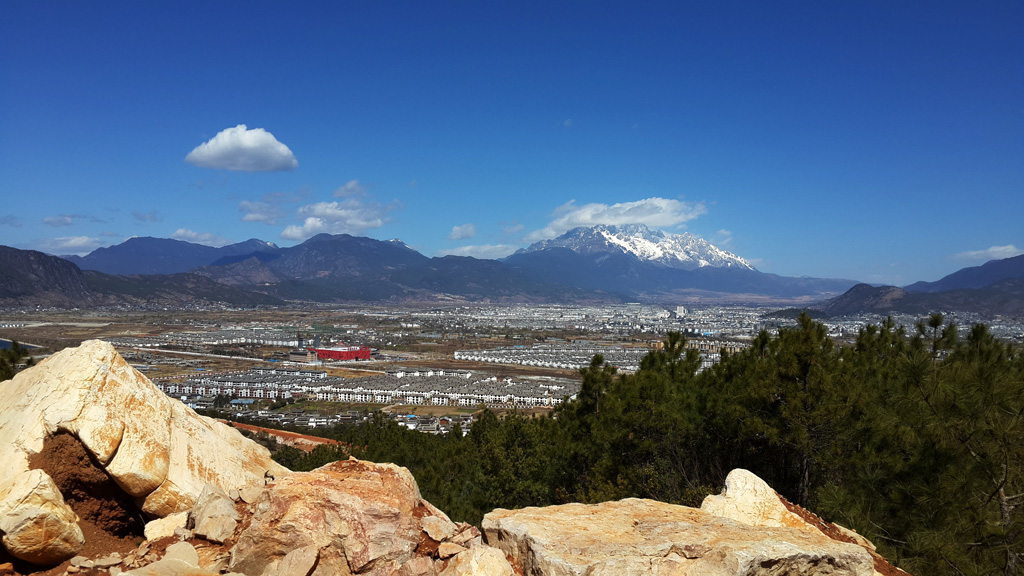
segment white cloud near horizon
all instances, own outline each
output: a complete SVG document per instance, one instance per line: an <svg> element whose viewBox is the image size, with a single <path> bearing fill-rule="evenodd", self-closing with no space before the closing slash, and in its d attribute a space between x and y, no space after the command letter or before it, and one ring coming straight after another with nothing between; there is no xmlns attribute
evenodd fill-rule
<svg viewBox="0 0 1024 576"><path fill-rule="evenodd" d="M73 225L76 220L84 220L93 223L104 223L104 221L93 216L80 214L59 214L61 215L46 217L43 219L43 223L48 226L55 227L64 227Z"/></svg>
<svg viewBox="0 0 1024 576"><path fill-rule="evenodd" d="M172 239L180 240L192 243L205 245L215 247L221 247L233 243L232 241L219 235L212 233L201 233L182 228L174 232L170 237Z"/></svg>
<svg viewBox="0 0 1024 576"><path fill-rule="evenodd" d="M276 224L283 214L279 207L272 205L271 203L259 201L241 201L239 204L239 209L243 214L242 221L249 222L260 222L271 225Z"/></svg>
<svg viewBox="0 0 1024 576"><path fill-rule="evenodd" d="M1020 249L1012 244L1001 246L993 246L987 249L975 251L967 251L956 254L952 257L958 260L981 261L986 261L1003 259L1018 256L1024 253L1024 249Z"/></svg>
<svg viewBox="0 0 1024 576"><path fill-rule="evenodd" d="M238 209L243 215L241 219L244 222L259 222L269 225L277 225L291 209L288 205L297 204L306 200L310 197L310 193L306 186L295 192L288 192L276 191L265 194L258 200L244 200L239 202Z"/></svg>
<svg viewBox="0 0 1024 576"><path fill-rule="evenodd" d="M445 249L437 252L437 256L445 256L449 255L474 257L480 259L495 259L502 258L511 254L520 248L516 246L499 244L500 245L479 245L463 246L452 249Z"/></svg>
<svg viewBox="0 0 1024 576"><path fill-rule="evenodd" d="M471 223L466 223L468 224L454 226L447 237L451 240L461 240L475 237L477 232L475 225Z"/></svg>
<svg viewBox="0 0 1024 576"><path fill-rule="evenodd" d="M97 248L106 245L97 238L85 236L74 236L72 237L61 237L45 239L38 243L39 249L46 253L57 255L72 255L85 256Z"/></svg>
<svg viewBox="0 0 1024 576"><path fill-rule="evenodd" d="M194 148L186 157L185 161L198 166L223 170L253 172L286 171L295 169L298 165L297 159L286 145L280 142L269 132L261 128L248 129L244 123L234 127L223 130L211 139Z"/></svg>
<svg viewBox="0 0 1024 576"><path fill-rule="evenodd" d="M49 226L54 227L64 227L69 226L73 224L73 218L68 215L58 215L60 216L47 217L43 219L43 223Z"/></svg>
<svg viewBox="0 0 1024 576"><path fill-rule="evenodd" d="M573 200L555 209L553 213L554 218L545 228L532 232L525 237L526 241L533 242L553 238L577 227L588 227L600 224L612 225L643 224L653 228L666 228L678 226L707 213L705 205L701 202L693 203L679 200L654 197L632 202L617 203L612 205L597 203L578 205Z"/></svg>
<svg viewBox="0 0 1024 576"><path fill-rule="evenodd" d="M149 222L161 222L164 218L156 211L144 212L133 211L132 214L134 220L144 223Z"/></svg>
<svg viewBox="0 0 1024 576"><path fill-rule="evenodd" d="M344 233L357 235L368 229L378 228L386 224L388 214L399 207L397 203L386 205L352 196L340 201L322 202L303 206L298 209L298 216L303 219L303 224L287 226L280 236L284 239L301 241L320 233L340 234Z"/></svg>

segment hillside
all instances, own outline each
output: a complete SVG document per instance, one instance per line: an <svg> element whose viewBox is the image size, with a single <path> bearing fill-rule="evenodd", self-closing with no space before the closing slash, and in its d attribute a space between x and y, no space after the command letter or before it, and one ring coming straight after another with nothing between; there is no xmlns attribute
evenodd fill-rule
<svg viewBox="0 0 1024 576"><path fill-rule="evenodd" d="M917 293L931 293L965 289L976 289L983 288L1004 280L1024 278L1024 255L1009 258L989 261L982 265L964 268L948 275L935 282L917 282L905 287L908 292Z"/></svg>
<svg viewBox="0 0 1024 576"><path fill-rule="evenodd" d="M93 270L114 275L137 275L170 274L188 272L198 267L208 265L220 259L260 252L274 253L278 247L272 243L254 239L222 247L214 247L171 239L147 237L135 237L117 245L97 249L84 257L76 256L64 256L83 270Z"/></svg>
<svg viewBox="0 0 1024 576"><path fill-rule="evenodd" d="M92 271L83 271L67 260L37 252L0 246L0 268L4 272L0 280L0 307L44 307L81 308L99 306L128 306L137 307L154 306L180 308L199 306L224 305L242 307L284 304L280 298L217 283L201 275L187 274L136 276L115 276Z"/></svg>
<svg viewBox="0 0 1024 576"><path fill-rule="evenodd" d="M641 498L488 511L478 526L456 521L422 497L417 480L406 467L349 458L343 448L321 445L306 456L329 460L312 471L292 471L273 461L268 451L223 423L200 415L159 391L145 376L132 369L109 344L94 340L60 352L0 385L0 404L17 408L0 414L0 455L9 465L0 470L1 569L4 574L110 572L136 576L157 574L207 576L228 572L249 576L346 574L368 576L551 576L607 572L645 576L660 574L754 574L767 565L780 574L814 574L822 563L830 573L869 576L875 568L889 575L905 575L886 562L866 539L788 503L760 478L746 470L732 470L724 480L725 490L704 500L699 509ZM450 447L467 446L474 438L439 439Z"/></svg>

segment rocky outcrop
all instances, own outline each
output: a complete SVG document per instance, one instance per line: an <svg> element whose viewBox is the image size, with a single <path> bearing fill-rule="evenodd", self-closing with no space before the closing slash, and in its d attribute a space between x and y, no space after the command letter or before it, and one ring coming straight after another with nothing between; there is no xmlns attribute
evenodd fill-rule
<svg viewBox="0 0 1024 576"><path fill-rule="evenodd" d="M230 570L254 576L301 573L314 575L357 574L380 576L396 574L436 574L451 565L472 565L478 552L468 547L479 547L479 534L471 526L455 524L443 513L422 499L415 481L407 469L390 464L377 464L350 459L333 463L308 473L295 473L270 485L251 506L252 515L238 535L231 553ZM458 574L488 574L492 572L463 570ZM442 557L442 546L452 553Z"/></svg>
<svg viewBox="0 0 1024 576"><path fill-rule="evenodd" d="M833 523L825 521L814 514L787 501L758 476L744 469L735 469L726 477L725 488L721 494L707 496L702 504L701 509L712 514L731 519L755 527L786 527L825 536L833 540L859 545L872 556L875 576L891 576L906 575L907 573L893 566L877 552L874 544L856 532Z"/></svg>
<svg viewBox="0 0 1024 576"><path fill-rule="evenodd" d="M714 515L732 519L751 526L775 527L786 527L817 532L817 530L785 506L776 491L755 474L743 469L735 469L728 474L725 483L725 488L721 494L707 496L700 507L704 511Z"/></svg>
<svg viewBox="0 0 1024 576"><path fill-rule="evenodd" d="M483 528L488 545L496 547L522 565L526 574L553 576L725 575L785 574L795 576L817 574L867 576L872 575L872 557L860 546L832 540L819 533L785 527L755 527L695 509L642 499L627 499L592 505L576 504L516 510L495 510L484 517Z"/></svg>
<svg viewBox="0 0 1024 576"><path fill-rule="evenodd" d="M22 561L50 565L71 558L69 572L110 568L150 576L234 574L249 576L485 576L788 575L870 576L882 561L868 541L786 502L758 477L740 469L730 474L723 494L707 498L701 510L635 498L593 505L577 504L490 512L483 521L486 545L478 528L455 522L422 498L413 477L406 468L347 459L309 472L291 473L271 461L268 452L229 427L198 415L162 394L103 342L91 342L66 350L0 386L0 518L0 534L5 550ZM113 507L141 529L140 512L153 520L145 526L146 542L122 555L77 556L84 538L81 526L109 516ZM103 494L106 510L88 512L74 501L82 493ZM900 573L886 564L885 575Z"/></svg>
<svg viewBox="0 0 1024 576"><path fill-rule="evenodd" d="M480 531L466 524L455 522L421 498L415 482L406 468L349 459L309 472L296 473L248 494L248 502L239 491L228 494L209 484L194 507L186 513L188 526L163 527L164 532L155 541L127 554L119 566L136 574L159 576L231 573L249 576L314 576L325 575L408 576L513 576L512 566L500 551L482 545ZM80 566L93 566L102 560L77 559ZM147 525L147 532L159 528L156 521Z"/></svg>
<svg viewBox="0 0 1024 576"><path fill-rule="evenodd" d="M261 483L267 470L280 478L288 471L271 460L269 452L228 426L200 415L160 392L149 380L126 363L107 342L89 341L77 348L68 348L0 385L0 463L0 527L4 549L17 558L39 564L57 563L74 555L85 542L74 511L68 506L53 479L43 470L31 469L29 459L42 453L46 440L60 433L70 434L83 444L90 457L151 519L190 509L207 483L229 490Z"/></svg>

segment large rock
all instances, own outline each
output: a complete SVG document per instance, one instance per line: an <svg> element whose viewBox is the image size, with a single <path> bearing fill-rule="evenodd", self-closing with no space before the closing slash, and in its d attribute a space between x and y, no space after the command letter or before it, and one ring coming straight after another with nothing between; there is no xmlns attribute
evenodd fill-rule
<svg viewBox="0 0 1024 576"><path fill-rule="evenodd" d="M512 557L529 574L539 576L586 576L692 575L713 576L765 574L871 576L872 557L860 546L832 540L819 533L784 527L754 527L696 509L639 499L627 499L594 505L574 504L516 510L496 510L484 516L483 527L487 543Z"/></svg>
<svg viewBox="0 0 1024 576"><path fill-rule="evenodd" d="M440 573L439 576L514 576L514 570L502 552L494 548L480 546L457 554Z"/></svg>
<svg viewBox="0 0 1024 576"><path fill-rule="evenodd" d="M269 452L223 423L206 418L160 392L147 378L130 366L105 341L87 341L79 347L66 349L0 385L0 463L0 530L4 547L17 558L40 564L57 563L75 554L84 541L73 511L67 506L50 477L38 470L29 470L29 456L39 453L48 437L65 431L80 440L92 458L151 517L160 517L190 509L206 484L213 483L228 491L262 482L266 471L281 479L288 471L271 460Z"/></svg>
<svg viewBox="0 0 1024 576"><path fill-rule="evenodd" d="M787 502L763 480L751 472L743 469L735 469L726 477L725 488L721 494L707 496L701 506L702 510L718 516L729 518L748 525L758 527L787 527L825 536L834 540L856 544L864 548L873 558L876 576L887 574L906 574L877 553L874 544L856 532L830 522L825 521L805 509Z"/></svg>
<svg viewBox="0 0 1024 576"><path fill-rule="evenodd" d="M286 565L311 567L313 575L345 575L349 574L390 575L419 556L435 556L438 544L425 531L426 526L434 535L457 535L457 527L444 515L422 499L415 481L407 469L390 464L376 464L352 459L333 463L308 473L295 473L270 485L255 502L252 519L237 537L237 542L231 550L230 569L251 576L282 574Z"/></svg>
<svg viewBox="0 0 1024 576"><path fill-rule="evenodd" d="M707 496L701 505L701 509L713 515L729 518L748 525L770 527L788 527L804 530L818 531L785 506L777 492L759 477L745 469L734 469L728 475L725 482L725 488L721 494Z"/></svg>

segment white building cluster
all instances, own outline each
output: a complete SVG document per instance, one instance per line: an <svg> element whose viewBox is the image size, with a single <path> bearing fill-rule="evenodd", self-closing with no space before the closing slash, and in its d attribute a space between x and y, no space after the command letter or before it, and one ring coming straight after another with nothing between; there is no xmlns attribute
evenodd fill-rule
<svg viewBox="0 0 1024 576"><path fill-rule="evenodd" d="M464 371L424 370L401 370L382 375L357 378L328 377L325 372L263 368L240 372L200 374L153 381L161 390L173 397L226 395L235 398L275 400L293 398L306 398L321 401L378 404L407 404L475 407L480 406L526 408L555 406L578 392L580 383L568 380L517 381L492 377L474 378L472 373Z"/></svg>
<svg viewBox="0 0 1024 576"><path fill-rule="evenodd" d="M650 352L650 348L640 347L598 346L590 344L566 344L562 345L538 344L531 347L506 347L478 350L461 350L454 353L455 358L459 360L565 369L578 369L589 366L595 355L602 355L607 363L625 371L634 371L638 370L641 359Z"/></svg>

